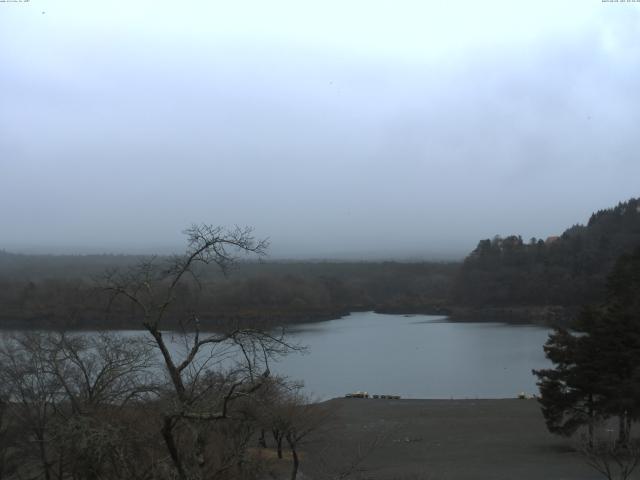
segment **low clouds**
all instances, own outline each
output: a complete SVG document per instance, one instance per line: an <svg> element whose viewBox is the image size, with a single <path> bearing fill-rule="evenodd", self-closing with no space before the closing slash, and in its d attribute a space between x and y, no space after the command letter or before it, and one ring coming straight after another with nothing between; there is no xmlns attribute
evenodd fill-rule
<svg viewBox="0 0 640 480"><path fill-rule="evenodd" d="M530 22L506 3L489 4L484 14L471 4L455 9L425 7L415 3L361 5L361 10L330 2L309 7L275 2L269 10L246 1L246 12L201 4L191 9L174 4L137 5L124 15L64 1L37 17L31 9L0 9L0 38L7 47L0 50L0 247L18 249L106 251L165 249L181 245L180 231L191 222L254 224L258 233L272 238L272 254L277 257L447 257L464 255L481 238L500 233L545 236L584 220L591 211L638 194L638 92L638 7L590 2L551 2L527 7ZM457 18L468 6L478 22ZM566 15L548 17L553 8Z"/></svg>

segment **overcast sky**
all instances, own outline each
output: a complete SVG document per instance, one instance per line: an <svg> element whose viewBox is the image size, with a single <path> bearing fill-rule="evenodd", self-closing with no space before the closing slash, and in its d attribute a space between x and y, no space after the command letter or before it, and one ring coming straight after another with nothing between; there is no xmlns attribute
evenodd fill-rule
<svg viewBox="0 0 640 480"><path fill-rule="evenodd" d="M302 1L143 1L116 2L32 0L27 3L0 3L0 249L48 252L158 251L182 246L182 229L194 222L254 226L258 235L270 237L272 257L435 258L463 256L482 238L517 233L526 238L557 234L576 222L585 223L591 212L640 194L640 3L615 3L598 0L555 1Z"/></svg>

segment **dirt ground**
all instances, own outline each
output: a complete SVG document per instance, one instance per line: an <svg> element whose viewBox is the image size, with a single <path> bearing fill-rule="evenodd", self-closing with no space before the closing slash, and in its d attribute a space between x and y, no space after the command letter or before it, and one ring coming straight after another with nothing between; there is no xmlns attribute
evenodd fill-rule
<svg viewBox="0 0 640 480"><path fill-rule="evenodd" d="M376 479L419 479L440 480L453 479L586 480L603 478L599 474L586 465L574 448L574 442L547 433L539 406L535 400L408 400L334 399L325 403L334 413L333 420L325 425L323 435L305 447L306 452L300 466L305 478L335 477L356 458L365 457L352 476Z"/></svg>

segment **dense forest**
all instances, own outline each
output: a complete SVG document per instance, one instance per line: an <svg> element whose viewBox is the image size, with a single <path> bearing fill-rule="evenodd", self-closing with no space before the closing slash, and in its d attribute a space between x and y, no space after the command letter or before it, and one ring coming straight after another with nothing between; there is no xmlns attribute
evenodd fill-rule
<svg viewBox="0 0 640 480"><path fill-rule="evenodd" d="M181 286L173 312L177 321L185 314L180 306L196 306L205 324L214 325L231 319L273 323L287 323L334 318L356 310L435 312L442 312L459 264L430 262L410 263L388 262L357 263L343 262L239 262L226 276L213 266L202 266L198 282L186 282ZM110 303L108 296L100 287L105 272L125 270L129 267L151 259L139 256L103 255L74 256L22 255L0 252L0 320L4 327L37 327L45 325L79 328L97 326L112 328L127 328L137 324L132 312L118 304ZM151 260L160 264L168 257L156 257Z"/></svg>
<svg viewBox="0 0 640 480"><path fill-rule="evenodd" d="M446 313L461 319L528 321L555 323L566 321L582 305L602 302L605 290L605 280L617 258L640 245L640 199L631 199L611 208L594 213L586 225L574 225L558 237L525 240L515 235L482 240L463 262L358 262L240 261L226 276L211 264L200 267L199 280L183 283L171 312L177 323L186 315L186 306L196 306L205 325L213 327L221 322L241 320L273 324L300 322L338 317L352 311L370 310L393 313ZM136 324L135 313L110 299L100 286L106 272L123 271L132 266L147 262L161 263L168 258L125 255L24 255L0 251L0 325L5 328L53 326L71 328L129 328Z"/></svg>
<svg viewBox="0 0 640 480"><path fill-rule="evenodd" d="M587 225L574 225L558 237L551 237L545 240L533 238L526 242L519 236L514 235L503 238L498 236L480 241L477 247L465 260L453 284L451 299L452 304L478 308L496 307L559 306L571 309L580 305L598 303L604 299L606 278L617 258L630 252L640 244L640 199L631 199L612 208L601 210L591 215Z"/></svg>

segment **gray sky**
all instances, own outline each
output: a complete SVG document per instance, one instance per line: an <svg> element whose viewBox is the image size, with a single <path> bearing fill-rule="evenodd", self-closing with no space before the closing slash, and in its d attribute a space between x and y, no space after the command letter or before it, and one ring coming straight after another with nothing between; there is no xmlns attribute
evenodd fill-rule
<svg viewBox="0 0 640 480"><path fill-rule="evenodd" d="M156 251L182 245L181 231L192 222L253 225L258 235L271 237L273 257L436 258L464 255L482 238L517 233L525 237L555 235L574 223L585 222L593 211L640 194L640 3L614 3L595 0L426 2L422 1L147 1L115 2L32 0L27 3L0 3L0 248L28 251Z"/></svg>

